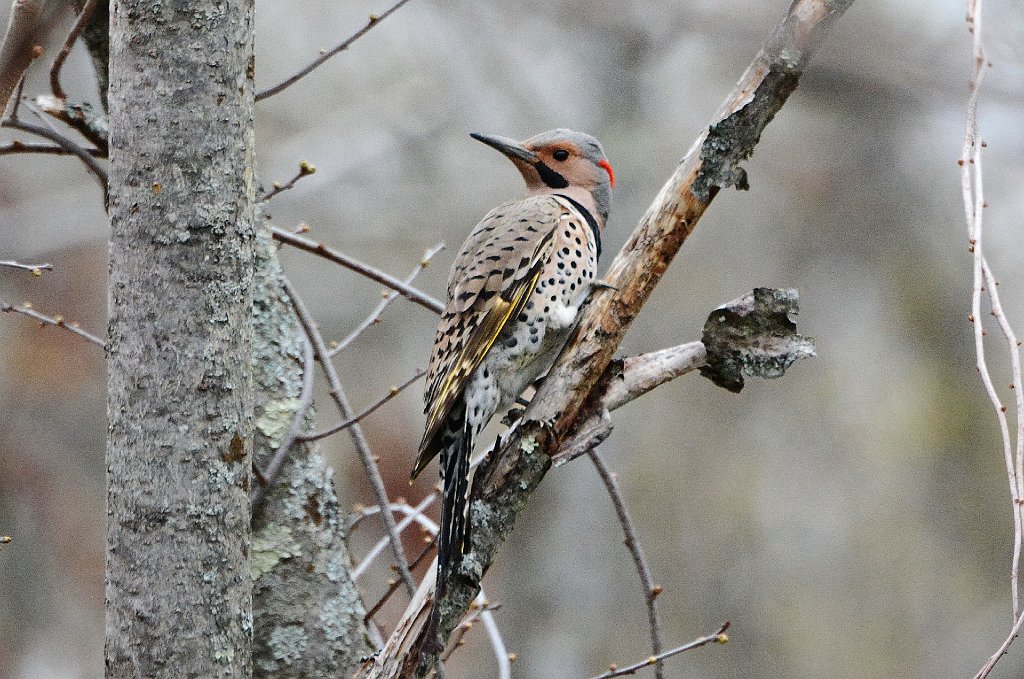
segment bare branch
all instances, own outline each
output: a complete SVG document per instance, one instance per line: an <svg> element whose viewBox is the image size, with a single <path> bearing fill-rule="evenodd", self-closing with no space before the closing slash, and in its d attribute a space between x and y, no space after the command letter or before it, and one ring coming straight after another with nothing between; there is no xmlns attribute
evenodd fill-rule
<svg viewBox="0 0 1024 679"><path fill-rule="evenodd" d="M426 370L418 369L410 378L400 385L391 387L388 394L356 415L342 422L336 424L323 431L299 436L296 440L303 442L318 440L326 437L353 426L400 394L404 390L419 380L426 374Z"/></svg>
<svg viewBox="0 0 1024 679"><path fill-rule="evenodd" d="M304 68L278 84L259 92L254 96L257 102L275 95L281 92L300 80L314 70L339 53L347 49L356 41L409 1L407 0L399 0L393 6L380 15L370 15L368 22L364 27L333 48L323 53Z"/></svg>
<svg viewBox="0 0 1024 679"><path fill-rule="evenodd" d="M270 226L273 238L278 241L319 256L348 268L397 292L407 299L437 313L443 311L443 304L430 296L373 267L369 266L323 244L279 228Z"/></svg>
<svg viewBox="0 0 1024 679"><path fill-rule="evenodd" d="M51 263L27 264L11 260L0 260L0 267L7 267L25 270L36 276L42 275L42 270L52 271L53 267Z"/></svg>
<svg viewBox="0 0 1024 679"><path fill-rule="evenodd" d="M312 175L316 172L316 168L303 159L299 164L299 169L297 174L290 180L283 185L278 182L274 182L272 186L272 190L260 196L257 200L262 203L270 200L277 195L294 187L297 182L304 177Z"/></svg>
<svg viewBox="0 0 1024 679"><path fill-rule="evenodd" d="M970 93L966 109L965 136L959 160L963 200L968 231L969 251L972 255L973 283L970 320L973 324L977 368L987 394L996 414L1002 439L1004 460L1009 483L1014 527L1014 543L1010 573L1011 602L1013 622L1009 635L976 675L975 679L985 679L1019 634L1024 618L1020 604L1019 581L1024 533L1024 387L1021 376L1020 342L1005 315L1000 299L997 281L984 254L982 246L984 200L981 150L987 145L981 140L977 118L978 99L987 64L982 38L981 22L982 0L967 0L967 30L972 34L972 67L969 83ZM993 314L1002 333L1009 354L1011 370L1011 388L1015 391L1016 421L1015 435L1011 433L1005 407L996 389L988 366L984 342L985 332L982 311L982 299L986 294Z"/></svg>
<svg viewBox="0 0 1024 679"><path fill-rule="evenodd" d="M30 64L42 52L37 43L39 36L43 2L39 0L13 0L7 30L0 48L0 115L6 110L12 94L18 86Z"/></svg>
<svg viewBox="0 0 1024 679"><path fill-rule="evenodd" d="M285 279L283 287L291 300L297 316L308 337L311 341L314 353L328 380L330 393L344 419L351 419L353 414L335 369L329 357L323 337L305 306L289 282ZM356 424L349 428L354 446L370 480L376 500L381 508L389 507L390 502L378 467L360 426ZM411 575L394 519L389 511L381 511L399 572L410 596L415 593L416 587Z"/></svg>
<svg viewBox="0 0 1024 679"><path fill-rule="evenodd" d="M7 155L11 155L24 153L29 154L64 155L74 155L64 148L55 145L26 143L14 140L8 144L0 146L0 156ZM99 158L106 158L106 153L100 149L91 148L84 150L94 157Z"/></svg>
<svg viewBox="0 0 1024 679"><path fill-rule="evenodd" d="M717 632L697 639L691 642L623 668L614 667L607 672L592 679L610 679L614 677L636 674L639 670L653 666L664 660L687 651L695 649L711 643L725 644L730 640L726 632L731 627L731 623L726 621Z"/></svg>
<svg viewBox="0 0 1024 679"><path fill-rule="evenodd" d="M16 129L33 134L52 141L68 153L79 158L86 167L95 177L100 185L103 192L105 207L108 201L108 179L106 170L101 167L93 155L93 151L82 147L62 134L45 126L41 126L15 119L8 118L0 122L0 127L4 127Z"/></svg>
<svg viewBox="0 0 1024 679"><path fill-rule="evenodd" d="M312 402L313 391L314 357L311 340L307 336L303 345L303 382L298 404L295 410L293 418L288 430L280 443L266 469L260 472L257 477L261 483L254 487L251 501L254 512L266 494L267 487L275 480L287 458L290 448L297 440Z"/></svg>
<svg viewBox="0 0 1024 679"><path fill-rule="evenodd" d="M332 357L343 350L359 337L370 327L378 323L383 313L391 303L399 296L398 292L393 291L386 294L384 298L365 320L346 337L331 349L330 353ZM426 269L435 255L446 247L443 243L439 243L426 252L418 264L404 281L405 285L410 285L422 271Z"/></svg>
<svg viewBox="0 0 1024 679"><path fill-rule="evenodd" d="M656 657L662 653L662 645L659 616L657 610L657 599L662 590L654 584L650 569L637 535L636 528L629 513L615 475L611 473L596 449L592 448L588 454L609 494L625 536L624 543L632 556L644 591L644 598L647 609L652 651L652 655ZM659 658L655 665L655 676L660 679L664 676L663 662Z"/></svg>
<svg viewBox="0 0 1024 679"><path fill-rule="evenodd" d="M80 328L77 323L67 321L61 316L48 316L37 311L28 303L16 307L0 299L0 312L7 313L18 313L34 319L42 324L65 329L104 349L105 343L100 338Z"/></svg>
<svg viewBox="0 0 1024 679"><path fill-rule="evenodd" d="M63 65L75 42L85 29L92 17L97 4L97 0L86 0L80 12L76 21L62 47L53 62L50 72L50 80L51 90L55 98L63 100L67 98L65 93L60 84L60 75Z"/></svg>

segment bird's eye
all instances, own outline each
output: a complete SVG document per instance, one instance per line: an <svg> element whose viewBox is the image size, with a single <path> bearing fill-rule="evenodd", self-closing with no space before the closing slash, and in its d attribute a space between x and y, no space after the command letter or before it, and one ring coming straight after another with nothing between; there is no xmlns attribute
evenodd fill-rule
<svg viewBox="0 0 1024 679"><path fill-rule="evenodd" d="M569 152L563 149L559 149L554 151L552 155L555 160L559 161L563 161L567 160L569 156Z"/></svg>

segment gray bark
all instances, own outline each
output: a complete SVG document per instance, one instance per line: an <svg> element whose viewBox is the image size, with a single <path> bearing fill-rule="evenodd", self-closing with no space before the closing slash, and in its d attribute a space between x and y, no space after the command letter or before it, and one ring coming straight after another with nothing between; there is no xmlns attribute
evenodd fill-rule
<svg viewBox="0 0 1024 679"><path fill-rule="evenodd" d="M241 677L251 675L252 585L249 570L250 530L249 495L253 407L251 378L253 247L253 2L152 3L141 0L116 0L111 6L110 76L111 148L110 194L111 238L108 355L107 677Z"/></svg>
<svg viewBox="0 0 1024 679"><path fill-rule="evenodd" d="M253 676L283 678L300 677L313 679L351 676L361 659L373 652L364 622L365 610L351 577L351 564L345 541L344 520L326 466L315 445L294 444L286 462L253 516L252 576L254 581L254 620ZM264 469L285 434L299 405L303 381L301 331L283 288L282 272L268 232L263 232L257 253L255 304L254 373L257 407L255 460ZM307 423L312 425L312 410L307 415Z"/></svg>

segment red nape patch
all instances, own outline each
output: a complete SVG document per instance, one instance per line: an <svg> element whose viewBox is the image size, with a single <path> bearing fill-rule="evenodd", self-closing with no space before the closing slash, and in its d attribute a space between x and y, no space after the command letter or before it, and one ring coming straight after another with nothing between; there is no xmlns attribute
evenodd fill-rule
<svg viewBox="0 0 1024 679"><path fill-rule="evenodd" d="M615 187L615 176L612 168L610 164L607 159L603 159L596 164L601 167L608 173L611 187Z"/></svg>

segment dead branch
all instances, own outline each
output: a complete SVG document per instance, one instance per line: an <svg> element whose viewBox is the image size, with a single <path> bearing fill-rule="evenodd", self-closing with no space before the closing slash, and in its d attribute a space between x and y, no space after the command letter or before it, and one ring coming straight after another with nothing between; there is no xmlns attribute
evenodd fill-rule
<svg viewBox="0 0 1024 679"><path fill-rule="evenodd" d="M981 20L982 0L967 0L967 18L968 32L972 35L972 67L969 83L970 92L966 109L965 136L959 160L963 200L968 231L969 251L972 255L973 273L971 312L968 318L973 325L977 369L998 421L1009 486L1014 529L1014 542L1010 573L1011 605L1013 620L1008 636L975 675L975 679L985 679L1015 640L1024 624L1024 612L1020 608L1019 578L1024 537L1024 424L1024 392L1020 360L1020 342L1005 315L1000 298L997 281L984 254L982 245L984 201L982 166L982 150L986 145L981 138L977 118L977 108L980 89L988 63L984 51ZM1011 387L1015 393L1017 430L1012 435L1006 414L1007 408L997 392L988 366L984 342L985 332L982 311L982 301L985 296L1003 336L1010 359Z"/></svg>
<svg viewBox="0 0 1024 679"><path fill-rule="evenodd" d="M480 581L528 499L549 468L552 456L593 413L585 408L622 338L696 223L722 188L747 186L745 173L738 164L750 156L763 130L791 94L811 56L852 0L794 0L783 22L769 38L716 117L716 122L701 134L614 261L605 279L616 288L598 291L583 313L578 327L523 416L522 422L488 464L477 471L471 503L472 551L464 556L445 588L446 595L439 603L442 618L441 633L446 637L475 596ZM436 659L425 652L423 627L414 624L425 617L411 609L384 649L369 677L425 677ZM401 636L415 634L415 642Z"/></svg>

